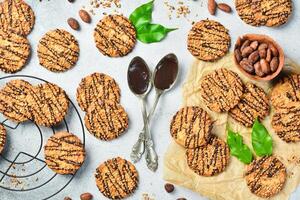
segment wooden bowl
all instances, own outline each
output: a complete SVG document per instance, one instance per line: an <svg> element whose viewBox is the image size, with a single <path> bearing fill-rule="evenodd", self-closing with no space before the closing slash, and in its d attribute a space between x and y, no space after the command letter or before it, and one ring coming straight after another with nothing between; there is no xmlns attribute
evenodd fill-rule
<svg viewBox="0 0 300 200"><path fill-rule="evenodd" d="M241 72L251 79L259 81L269 81L273 79L279 75L283 68L285 59L284 52L283 50L278 43L273 40L273 39L266 35L252 34L245 34L247 35L240 36L237 41L236 44L236 46L243 41L248 40L253 41L257 41L260 43L262 43L273 44L276 49L278 50L279 56L278 55L279 60L279 64L277 70L271 74L263 77L253 74L251 74L247 72L241 67L239 63L236 59L235 54L234 57L234 62Z"/></svg>

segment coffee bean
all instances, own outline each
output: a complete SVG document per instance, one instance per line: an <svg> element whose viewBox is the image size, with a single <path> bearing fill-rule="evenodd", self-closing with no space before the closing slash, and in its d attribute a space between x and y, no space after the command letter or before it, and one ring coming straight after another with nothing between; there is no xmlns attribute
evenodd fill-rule
<svg viewBox="0 0 300 200"><path fill-rule="evenodd" d="M271 61L272 57L272 50L271 52L270 48L268 48L266 57L266 61L269 62Z"/></svg>
<svg viewBox="0 0 300 200"><path fill-rule="evenodd" d="M80 10L79 11L79 15L82 20L83 21L87 23L90 23L91 22L91 18L88 12L82 9Z"/></svg>
<svg viewBox="0 0 300 200"><path fill-rule="evenodd" d="M249 45L248 47L244 48L241 53L242 53L242 57L246 58L247 57L254 51Z"/></svg>
<svg viewBox="0 0 300 200"><path fill-rule="evenodd" d="M270 68L272 72L274 72L278 69L279 63L279 58L277 57L273 57L273 58L270 63Z"/></svg>
<svg viewBox="0 0 300 200"><path fill-rule="evenodd" d="M188 200L185 198L179 198L176 200Z"/></svg>
<svg viewBox="0 0 300 200"><path fill-rule="evenodd" d="M239 49L235 49L234 53L235 55L235 57L238 63L239 62L243 59L242 58L241 53Z"/></svg>
<svg viewBox="0 0 300 200"><path fill-rule="evenodd" d="M224 3L220 3L217 5L219 9L227 13L231 13L232 9L231 8L228 4Z"/></svg>
<svg viewBox="0 0 300 200"><path fill-rule="evenodd" d="M76 0L68 0L68 2L72 3Z"/></svg>
<svg viewBox="0 0 300 200"><path fill-rule="evenodd" d="M239 49L241 47L242 43L242 39L239 37L237 40L237 41L235 45L235 49Z"/></svg>
<svg viewBox="0 0 300 200"><path fill-rule="evenodd" d="M252 74L254 73L254 68L251 62L246 58L244 58L240 63L240 65L247 73Z"/></svg>
<svg viewBox="0 0 300 200"><path fill-rule="evenodd" d="M65 197L64 200L73 200L69 197Z"/></svg>
<svg viewBox="0 0 300 200"><path fill-rule="evenodd" d="M73 18L69 18L67 21L67 22L71 28L75 30L79 30L80 27L78 21L77 20Z"/></svg>
<svg viewBox="0 0 300 200"><path fill-rule="evenodd" d="M174 191L174 185L169 183L167 183L166 182L165 187L166 192L170 193Z"/></svg>
<svg viewBox="0 0 300 200"><path fill-rule="evenodd" d="M261 59L260 62L261 68L263 73L267 75L270 74L271 71L269 62L266 61L266 59Z"/></svg>
<svg viewBox="0 0 300 200"><path fill-rule="evenodd" d="M261 44L260 44L258 48L259 50L263 49L267 49L268 48L268 44L264 43L263 43Z"/></svg>
<svg viewBox="0 0 300 200"><path fill-rule="evenodd" d="M214 1L216 0L208 0L208 11L209 11L211 15L215 15L216 10L217 6L216 2Z"/></svg>
<svg viewBox="0 0 300 200"><path fill-rule="evenodd" d="M278 55L279 54L277 49L274 45L270 44L269 45L269 49L271 50L272 54L272 56L277 57Z"/></svg>
<svg viewBox="0 0 300 200"><path fill-rule="evenodd" d="M83 200L89 200L93 199L93 195L90 193L84 193L80 195L80 199Z"/></svg>
<svg viewBox="0 0 300 200"><path fill-rule="evenodd" d="M251 40L248 40L244 41L242 45L240 50L242 51L247 47L249 46L251 42L249 41Z"/></svg>
<svg viewBox="0 0 300 200"><path fill-rule="evenodd" d="M256 50L257 49L259 44L258 41L253 41L252 43L251 41L250 47L252 47L252 49Z"/></svg>
<svg viewBox="0 0 300 200"><path fill-rule="evenodd" d="M260 49L259 51L259 55L261 59L265 59L267 55L267 53L266 49Z"/></svg>
<svg viewBox="0 0 300 200"><path fill-rule="evenodd" d="M255 51L249 55L248 59L251 63L255 64L254 63L259 60L259 52L257 51Z"/></svg>
<svg viewBox="0 0 300 200"><path fill-rule="evenodd" d="M258 62L257 62L254 64L255 74L259 76L259 77L263 77L264 75L264 74L261 67L260 62L259 60Z"/></svg>

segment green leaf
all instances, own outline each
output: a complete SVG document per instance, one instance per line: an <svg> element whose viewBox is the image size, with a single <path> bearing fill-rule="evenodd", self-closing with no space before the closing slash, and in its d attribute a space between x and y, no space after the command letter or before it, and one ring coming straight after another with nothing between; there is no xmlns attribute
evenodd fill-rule
<svg viewBox="0 0 300 200"><path fill-rule="evenodd" d="M154 0L142 5L134 10L132 14L130 15L129 19L133 24L136 28L142 26L144 24L150 23L152 19L152 13L154 4Z"/></svg>
<svg viewBox="0 0 300 200"><path fill-rule="evenodd" d="M242 162L246 164L250 164L253 159L253 156L251 151L249 147L243 143L243 139L242 136L237 133L234 132L229 129L228 128L227 138L227 142L229 146L231 155L232 155L236 157Z"/></svg>
<svg viewBox="0 0 300 200"><path fill-rule="evenodd" d="M256 120L253 125L252 130L252 145L255 152L258 156L265 156L272 155L273 148L273 144L272 139L264 125L262 124L256 119Z"/></svg>
<svg viewBox="0 0 300 200"><path fill-rule="evenodd" d="M178 29L166 28L159 24L145 24L137 28L137 39L142 42L145 43L151 43L158 42L165 38L169 32L176 30Z"/></svg>

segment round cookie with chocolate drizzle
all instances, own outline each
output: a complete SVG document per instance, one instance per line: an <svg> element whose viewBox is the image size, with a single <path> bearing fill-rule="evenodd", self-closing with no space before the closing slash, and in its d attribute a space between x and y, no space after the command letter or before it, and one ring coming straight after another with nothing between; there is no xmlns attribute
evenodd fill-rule
<svg viewBox="0 0 300 200"><path fill-rule="evenodd" d="M118 85L115 80L111 77L105 74L101 73L94 73L82 79L77 90L77 101L80 107L83 111L87 111L88 108L92 102L99 100L105 101L106 100L110 100L114 101L118 103L120 102L120 89Z"/></svg>
<svg viewBox="0 0 300 200"><path fill-rule="evenodd" d="M11 32L11 33L0 30L0 70L6 73L14 73L21 70L25 65L30 55L31 50L30 49L30 45L28 40L24 37Z"/></svg>
<svg viewBox="0 0 300 200"><path fill-rule="evenodd" d="M1 153L4 149L4 148L6 141L6 131L3 125L1 123L0 126L0 155Z"/></svg>
<svg viewBox="0 0 300 200"><path fill-rule="evenodd" d="M54 126L62 121L67 113L69 105L69 100L64 90L58 86L52 83L47 83L43 84L40 84L34 87L29 93L26 98L29 107L32 114L32 119L36 124L48 127Z"/></svg>
<svg viewBox="0 0 300 200"><path fill-rule="evenodd" d="M3 30L7 32L12 32L18 35L22 35L25 36L29 34L33 28L35 21L35 16L33 11L29 5L22 0L4 0L0 5L0 24L1 30Z"/></svg>
<svg viewBox="0 0 300 200"><path fill-rule="evenodd" d="M205 145L209 139L211 135L211 131L213 122L207 112L201 108L196 106L186 107L179 110L174 116L171 123L170 128L171 135L178 144L186 148L196 148L200 146Z"/></svg>
<svg viewBox="0 0 300 200"><path fill-rule="evenodd" d="M114 139L120 136L128 127L128 121L129 121L127 113L121 105L113 101L108 100L106 101L102 101L94 101L90 106L87 111L84 119L86 127L91 134L100 139L105 141Z"/></svg>
<svg viewBox="0 0 300 200"><path fill-rule="evenodd" d="M280 109L276 110L272 118L272 126L274 130L279 137L286 142L299 142L300 140L300 102L295 102L293 103L289 103L289 105L285 107L281 107Z"/></svg>
<svg viewBox="0 0 300 200"><path fill-rule="evenodd" d="M243 21L248 24L254 26L259 26L263 25L263 22L260 20L256 18L259 16L260 16L261 10L261 1L259 0L254 1L244 0L235 0L235 6L238 14Z"/></svg>
<svg viewBox="0 0 300 200"><path fill-rule="evenodd" d="M259 87L252 83L247 83L245 89L245 91L240 101L234 108L229 111L230 116L238 122L243 125L247 127L252 127L252 126L254 122L257 118L261 121L262 120L269 114L270 108L269 101L267 96L263 89Z"/></svg>
<svg viewBox="0 0 300 200"><path fill-rule="evenodd" d="M85 151L84 146L81 141L78 137L70 133L66 132L58 132L49 138L44 148L45 160L48 167L55 172L59 174L75 174L77 170L81 167L85 159Z"/></svg>
<svg viewBox="0 0 300 200"><path fill-rule="evenodd" d="M273 156L264 156L266 157L259 158L255 160L250 164L246 168L245 178L248 186L251 192L260 197L265 198L270 198L278 193L282 190L287 177L286 168L280 160Z"/></svg>
<svg viewBox="0 0 300 200"><path fill-rule="evenodd" d="M110 159L101 164L96 170L95 174L96 184L100 192L106 197L110 199L122 199L128 196L133 193L136 189L138 185L139 178L138 177L138 173L134 165L130 162L124 159L119 157Z"/></svg>
<svg viewBox="0 0 300 200"><path fill-rule="evenodd" d="M190 31L188 35L188 49L192 55L201 60L208 61L214 61L224 56L228 52L230 45L231 39L228 31L223 25L216 21L210 20L202 20L202 21L195 23Z"/></svg>
<svg viewBox="0 0 300 200"><path fill-rule="evenodd" d="M292 105L296 102L300 102L300 75L296 74L294 74L283 78L274 86L271 92L271 102L275 109L279 109L282 107L289 107L287 106Z"/></svg>
<svg viewBox="0 0 300 200"><path fill-rule="evenodd" d="M0 90L0 112L7 118L19 123L19 122L23 122L28 120L31 119L31 114L26 98L27 95L33 87L31 84L26 81L18 79L10 81Z"/></svg>
<svg viewBox="0 0 300 200"><path fill-rule="evenodd" d="M111 57L121 57L126 55L131 52L135 45L136 41L136 31L134 27L128 19L122 15L109 15L102 18L97 25L94 31L94 37L96 46L103 55Z"/></svg>
<svg viewBox="0 0 300 200"><path fill-rule="evenodd" d="M220 68L208 74L201 80L200 85L200 93L204 102L209 109L216 112L223 112L228 111L237 105L242 97L244 90L244 85L242 81L238 75L234 72L230 70L224 68Z"/></svg>
<svg viewBox="0 0 300 200"><path fill-rule="evenodd" d="M38 49L38 56L40 64L50 71L57 72L63 72L68 70L75 65L78 59L79 55L79 46L77 41L73 35L66 31L62 29L56 29L46 33L39 42Z"/></svg>
<svg viewBox="0 0 300 200"><path fill-rule="evenodd" d="M187 149L186 151L187 163L190 168L197 174L201 176L206 176L208 177L216 175L224 171L229 163L230 157L230 153L229 148L225 142L215 136L212 136L209 141L208 144L194 149Z"/></svg>

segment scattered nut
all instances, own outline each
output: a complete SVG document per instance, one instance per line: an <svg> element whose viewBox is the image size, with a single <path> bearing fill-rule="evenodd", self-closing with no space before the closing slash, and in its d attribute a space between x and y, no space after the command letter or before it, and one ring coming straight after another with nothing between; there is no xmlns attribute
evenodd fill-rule
<svg viewBox="0 0 300 200"><path fill-rule="evenodd" d="M167 183L166 182L165 187L166 192L170 193L174 191L174 185L169 183Z"/></svg>
<svg viewBox="0 0 300 200"><path fill-rule="evenodd" d="M176 200L188 200L185 198L179 198Z"/></svg>
<svg viewBox="0 0 300 200"><path fill-rule="evenodd" d="M216 2L214 1L216 0L208 0L208 9L211 15L215 15L216 10L217 6Z"/></svg>
<svg viewBox="0 0 300 200"><path fill-rule="evenodd" d="M75 30L79 30L80 27L78 21L77 20L73 18L69 18L67 21L67 22L72 29Z"/></svg>
<svg viewBox="0 0 300 200"><path fill-rule="evenodd" d="M73 200L69 197L65 197L64 200Z"/></svg>
<svg viewBox="0 0 300 200"><path fill-rule="evenodd" d="M91 18L89 13L85 10L81 9L80 11L79 9L79 15L82 20L83 21L87 23L90 23L91 22Z"/></svg>
<svg viewBox="0 0 300 200"><path fill-rule="evenodd" d="M231 13L232 11L231 7L227 4L225 3L219 3L217 6L219 9L227 13Z"/></svg>
<svg viewBox="0 0 300 200"><path fill-rule="evenodd" d="M83 200L91 200L93 197L94 196L90 193L84 193L80 195L80 199Z"/></svg>

